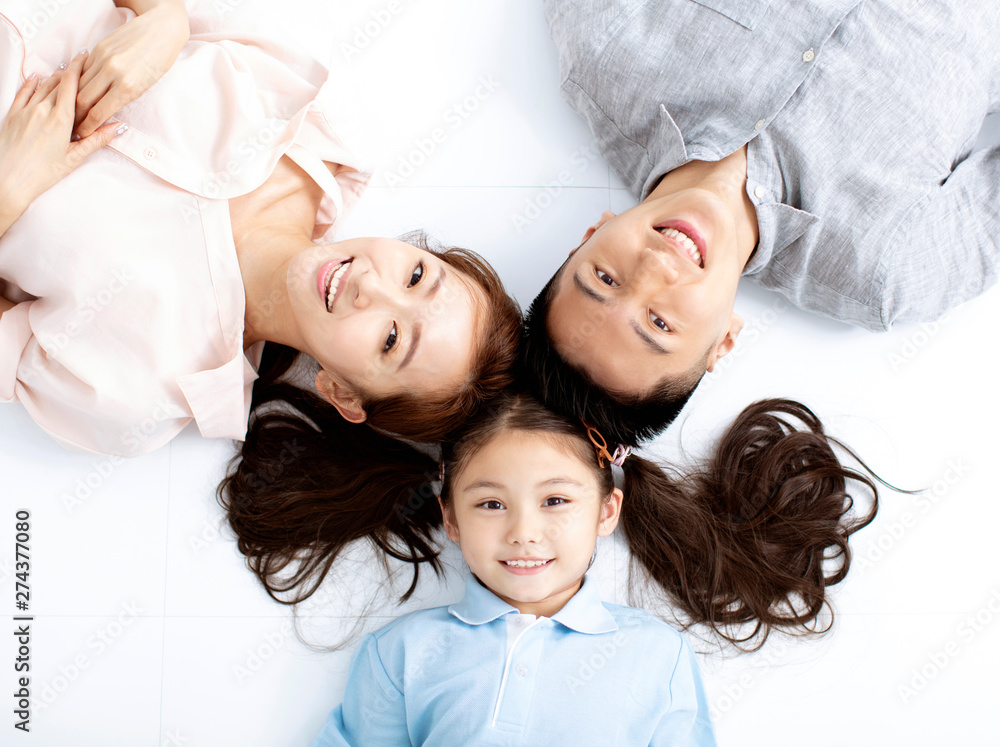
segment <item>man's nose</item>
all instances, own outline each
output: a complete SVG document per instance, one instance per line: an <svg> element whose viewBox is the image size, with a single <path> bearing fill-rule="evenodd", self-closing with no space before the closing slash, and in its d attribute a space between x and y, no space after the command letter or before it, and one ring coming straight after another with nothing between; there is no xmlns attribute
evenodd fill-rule
<svg viewBox="0 0 1000 747"><path fill-rule="evenodd" d="M653 285L672 285L680 279L680 273L677 267L678 258L666 250L647 247L642 252L635 282L637 286L646 287Z"/></svg>

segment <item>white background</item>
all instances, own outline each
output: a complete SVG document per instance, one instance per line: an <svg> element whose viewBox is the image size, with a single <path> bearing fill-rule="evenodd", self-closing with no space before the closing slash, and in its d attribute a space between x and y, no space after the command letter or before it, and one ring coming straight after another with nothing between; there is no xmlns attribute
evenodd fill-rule
<svg viewBox="0 0 1000 747"><path fill-rule="evenodd" d="M885 491L876 523L854 537L855 568L831 596L837 615L833 630L820 640L773 639L757 654L734 656L696 639L720 745L919 745L1000 744L992 719L1000 660L1000 568L996 556L1000 503L995 478L998 415L996 329L1000 300L997 290L956 310L940 323L872 334L789 308L781 298L745 283L736 306L749 324L734 352L703 385L680 421L657 443L656 454L672 459L697 458L744 405L767 395L801 399L890 482L928 492L914 497ZM0 407L0 609L7 622L0 633L0 744L157 746L306 745L342 695L351 648L332 653L309 650L294 634L289 610L271 601L243 565L213 494L233 450L231 442L202 440L192 428L153 455L126 462L62 451L33 424L19 405ZM635 201L595 153L585 124L560 100L557 61L539 3L529 0L346 2L332 31L302 21L304 44L334 46L334 78L343 86L340 119L368 142L379 173L341 236L395 235L422 227L443 242L475 249L488 257L524 306L603 209L624 210ZM399 611L383 597L370 602L384 574L359 549L300 615L302 634L315 645L336 644L352 631L376 628ZM31 734L13 729L14 654L13 626L15 509L32 513ZM624 548L614 540L602 544L595 573L608 601L627 602ZM461 557L449 553L454 569L444 584L427 577L410 608L454 602L461 589Z"/></svg>

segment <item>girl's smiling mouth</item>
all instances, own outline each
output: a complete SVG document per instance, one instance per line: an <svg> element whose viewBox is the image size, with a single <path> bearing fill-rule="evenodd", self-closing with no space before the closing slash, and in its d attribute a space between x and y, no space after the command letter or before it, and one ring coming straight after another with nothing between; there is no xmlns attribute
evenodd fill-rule
<svg viewBox="0 0 1000 747"><path fill-rule="evenodd" d="M499 561L506 570L517 575L528 575L541 572L551 564L555 559L550 559L546 560L530 558L517 558L513 559Z"/></svg>

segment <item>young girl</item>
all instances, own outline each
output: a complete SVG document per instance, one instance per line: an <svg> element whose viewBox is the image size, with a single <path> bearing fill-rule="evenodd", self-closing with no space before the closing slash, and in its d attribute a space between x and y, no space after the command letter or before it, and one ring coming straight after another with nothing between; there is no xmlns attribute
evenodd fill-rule
<svg viewBox="0 0 1000 747"><path fill-rule="evenodd" d="M778 489L770 505L757 507L753 515L730 513L734 498L720 493L717 505L703 505L694 481L675 483L657 467L619 447L610 453L599 432L554 414L524 395L506 395L472 421L444 455L439 504L448 536L459 544L471 571L461 603L406 615L365 639L353 662L343 704L333 711L314 745L457 744L715 744L692 650L675 630L645 611L602 603L586 575L598 537L610 534L621 520L636 558L692 622L705 622L731 640L741 640L723 626L750 621L766 635L772 625L805 626L823 606L823 586L840 581L848 565L846 536L873 518L874 510L854 524L844 519L851 502L843 491L844 471L804 411L807 433L769 428L759 438L798 441L799 479L823 478L807 493ZM841 566L830 575L823 573L823 552L830 544L838 549ZM781 423L760 404L755 425ZM613 485L612 463L624 469L624 493Z"/></svg>

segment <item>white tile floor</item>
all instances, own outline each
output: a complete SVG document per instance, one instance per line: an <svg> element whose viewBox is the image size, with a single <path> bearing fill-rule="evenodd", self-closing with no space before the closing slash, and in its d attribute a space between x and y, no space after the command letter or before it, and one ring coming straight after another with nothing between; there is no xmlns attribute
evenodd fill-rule
<svg viewBox="0 0 1000 747"><path fill-rule="evenodd" d="M833 632L818 641L775 639L756 655L704 655L702 662L721 745L929 745L1000 744L992 718L1000 653L1000 577L995 538L1000 521L1000 494L990 473L1000 444L993 425L1000 417L994 320L1000 317L1000 292L995 291L953 312L939 324L874 335L791 309L778 297L747 285L736 305L749 324L736 349L694 398L687 417L656 444L665 458L702 455L711 439L744 405L761 396L783 395L804 400L891 482L929 489L919 497L886 493L878 520L855 538L856 568L833 596L838 616ZM0 635L0 691L7 693L0 744L253 747L306 744L343 691L350 650L319 654L298 642L290 613L263 594L224 530L213 490L233 449L188 431L154 455L123 463L61 451L36 428L19 406L0 407L0 609L13 626L15 509L32 511L32 733L13 731L14 636ZM557 60L535 0L381 0L349 3L333 33L337 75L356 103L343 112L372 144L380 175L348 223L344 236L396 233L422 227L446 242L473 247L489 257L525 305L601 210L627 208L633 201L592 148L589 131L558 96ZM360 551L301 617L303 634L316 644L336 644L352 629L378 576ZM596 572L608 597L624 600L624 552L615 542L607 542ZM426 578L411 608L453 601L461 585L457 569L443 585ZM371 605L361 625L375 628L397 612L385 601ZM307 44L330 42L312 26Z"/></svg>

